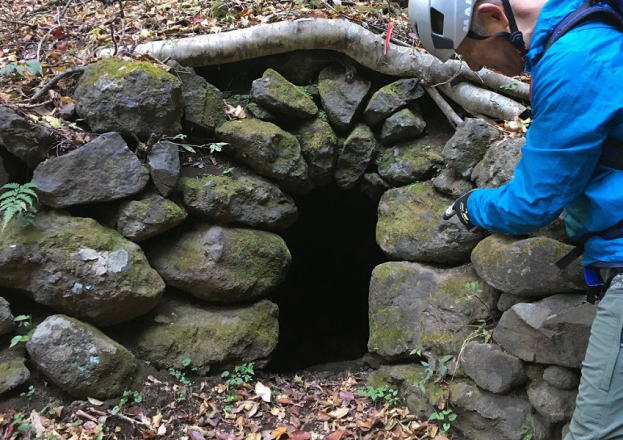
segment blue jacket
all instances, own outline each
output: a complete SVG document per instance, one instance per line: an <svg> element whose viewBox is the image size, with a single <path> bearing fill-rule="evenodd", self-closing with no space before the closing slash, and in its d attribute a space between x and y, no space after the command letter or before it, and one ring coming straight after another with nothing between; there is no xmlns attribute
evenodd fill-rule
<svg viewBox="0 0 623 440"><path fill-rule="evenodd" d="M538 19L527 56L527 67L533 78L532 98L533 120L526 137L526 143L512 181L497 189L479 189L472 193L467 203L471 222L491 231L508 234L524 234L549 224L563 212L568 235L573 239L591 232L601 231L623 220L623 171L611 169L599 164L603 142L608 136L623 140L623 31L613 26L596 20L592 20L571 30L559 40L543 55L543 47L550 33L563 17L577 8L584 0L549 0L543 8ZM585 243L584 264L606 263L623 266L623 238L609 240L594 236Z"/></svg>

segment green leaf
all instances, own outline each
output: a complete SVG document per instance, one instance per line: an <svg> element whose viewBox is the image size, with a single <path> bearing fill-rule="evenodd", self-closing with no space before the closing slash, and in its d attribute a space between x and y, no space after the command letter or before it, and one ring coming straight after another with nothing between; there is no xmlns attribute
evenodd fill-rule
<svg viewBox="0 0 623 440"><path fill-rule="evenodd" d="M16 199L16 200L20 200L24 202L28 205L29 208L33 208L34 206L34 202L31 196L24 194L17 194Z"/></svg>
<svg viewBox="0 0 623 440"><path fill-rule="evenodd" d="M192 146L188 144L180 144L181 147L185 150L191 153L195 154L196 152L194 148L192 148Z"/></svg>
<svg viewBox="0 0 623 440"><path fill-rule="evenodd" d="M22 194L26 194L38 199L38 194L30 188L23 187L18 191Z"/></svg>
<svg viewBox="0 0 623 440"><path fill-rule="evenodd" d="M181 361L183 367L187 367L191 365L192 364L192 360L190 358L186 358Z"/></svg>
<svg viewBox="0 0 623 440"><path fill-rule="evenodd" d="M1 189L18 189L21 185L17 183L12 182L6 184L1 187L0 188Z"/></svg>
<svg viewBox="0 0 623 440"><path fill-rule="evenodd" d="M3 220L2 222L1 229L4 229L14 216L20 211L19 207L12 205L7 208L4 212Z"/></svg>
<svg viewBox="0 0 623 440"><path fill-rule="evenodd" d="M14 318L14 322L15 320L16 322L29 320L31 319L31 315L27 315L24 314L20 315L19 315Z"/></svg>
<svg viewBox="0 0 623 440"><path fill-rule="evenodd" d="M235 168L233 167L229 168L228 168L223 171L224 176L225 175L228 175L232 173Z"/></svg>
<svg viewBox="0 0 623 440"><path fill-rule="evenodd" d="M454 358L454 355L448 354L450 355L447 355L443 356L440 360L441 363L445 363L449 361Z"/></svg>
<svg viewBox="0 0 623 440"><path fill-rule="evenodd" d="M11 348L15 346L19 343L21 342L21 335L16 335L11 339L9 348Z"/></svg>

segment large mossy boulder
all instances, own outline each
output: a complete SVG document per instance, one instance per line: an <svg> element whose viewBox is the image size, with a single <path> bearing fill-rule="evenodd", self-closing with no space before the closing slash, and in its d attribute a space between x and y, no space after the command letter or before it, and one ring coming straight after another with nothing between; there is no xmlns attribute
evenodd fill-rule
<svg viewBox="0 0 623 440"><path fill-rule="evenodd" d="M493 235L481 241L473 250L471 259L475 269L482 278L490 285L501 291L524 297L535 298L543 297L559 293L572 292L584 289L580 262L576 261L561 271L555 263L569 252L573 247L550 238L544 237L533 237L525 239L519 239L507 236Z"/></svg>
<svg viewBox="0 0 623 440"><path fill-rule="evenodd" d="M52 315L39 324L26 345L31 360L49 380L74 397L82 399L89 397L104 399L120 395L131 385L139 363L132 353L97 329L90 325L64 315Z"/></svg>
<svg viewBox="0 0 623 440"><path fill-rule="evenodd" d="M186 210L174 202L155 193L150 192L135 200L124 201L120 205L115 218L116 229L125 237L135 242L140 242L169 230L181 223L186 219L187 215Z"/></svg>
<svg viewBox="0 0 623 440"><path fill-rule="evenodd" d="M342 133L348 131L351 126L355 121L355 117L362 106L371 86L369 81L358 75L350 77L346 69L338 65L331 65L320 72L318 80L318 87L322 104L331 125L337 130Z"/></svg>
<svg viewBox="0 0 623 440"><path fill-rule="evenodd" d="M448 141L443 149L442 154L450 168L462 177L469 177L477 163L479 163L492 143L496 140L501 137L502 133L496 127L481 119L467 118L464 124L458 127L454 135Z"/></svg>
<svg viewBox="0 0 623 440"><path fill-rule="evenodd" d="M537 302L516 304L504 313L498 323L493 333L493 339L507 352L525 361L574 368L580 368L585 354L591 327L595 314L595 306L586 302L584 294L560 294L545 298Z"/></svg>
<svg viewBox="0 0 623 440"><path fill-rule="evenodd" d="M190 359L193 366L200 368L227 368L237 364L249 362L263 363L275 348L278 340L278 307L266 299L250 305L237 307L214 307L197 305L185 301L166 299L158 306L156 315L150 323L141 326L140 331L131 337L139 356L162 368L183 368L185 359Z"/></svg>
<svg viewBox="0 0 623 440"><path fill-rule="evenodd" d="M437 150L429 145L422 144L418 142L408 142L392 147L382 149L377 159L377 164L378 172L384 180L395 186L405 185L413 182L426 180L434 175L443 165L443 159Z"/></svg>
<svg viewBox="0 0 623 440"><path fill-rule="evenodd" d="M172 60L167 63L172 66L171 72L181 80L184 115L183 122L189 133L196 135L213 135L215 128L227 120L221 91L195 72L193 68L189 66L182 66L178 63Z"/></svg>
<svg viewBox="0 0 623 440"><path fill-rule="evenodd" d="M308 175L307 164L303 158L299 142L295 136L283 130L274 124L256 119L244 119L224 123L216 131L218 139L229 144L224 147L224 152L236 158L261 175L275 180L287 190L296 193L305 193L311 191L312 185Z"/></svg>
<svg viewBox="0 0 623 440"><path fill-rule="evenodd" d="M60 137L50 129L42 125L33 122L23 117L14 111L5 106L0 105L0 145L24 162L32 169L47 156L48 151L60 142Z"/></svg>
<svg viewBox="0 0 623 440"><path fill-rule="evenodd" d="M373 94L365 110L363 115L366 122L372 125L376 125L414 101L424 95L424 90L420 84L420 80L415 78L401 79L384 86Z"/></svg>
<svg viewBox="0 0 623 440"><path fill-rule="evenodd" d="M149 173L134 154L129 149L123 138L117 133L106 133L79 148L61 156L51 158L38 165L34 172L32 182L37 185L38 192L43 203L54 208L63 208L82 204L103 202L115 200L136 194L144 188L149 180Z"/></svg>
<svg viewBox="0 0 623 440"><path fill-rule="evenodd" d="M342 189L352 189L363 175L372 159L374 153L377 147L377 143L373 133L367 125L359 124L355 128L346 139L338 157L335 174L335 180L338 186Z"/></svg>
<svg viewBox="0 0 623 440"><path fill-rule="evenodd" d="M524 440L528 437L532 440L552 440L550 424L534 411L524 394L499 395L487 392L466 381L457 381L450 384L450 402L451 406L458 416L453 424L468 440Z"/></svg>
<svg viewBox="0 0 623 440"><path fill-rule="evenodd" d="M470 232L454 217L446 222L442 217L444 212L453 200L436 194L429 183L415 183L407 186L388 190L383 194L378 209L378 220L376 230L376 240L385 253L393 258L405 260L446 264L459 264L467 262L472 249L484 235L479 232Z"/></svg>
<svg viewBox="0 0 623 440"><path fill-rule="evenodd" d="M197 178L183 178L179 184L183 192L184 205L195 215L220 224L239 224L271 230L284 229L292 225L298 219L298 211L293 199L282 191L279 186L261 178L245 173L237 173L233 175L216 175L210 174Z"/></svg>
<svg viewBox="0 0 623 440"><path fill-rule="evenodd" d="M464 342L473 330L469 328L469 324L492 317L497 299L497 293L478 278L476 274L469 265L450 269L440 269L415 263L401 262L390 262L379 265L373 270L369 295L369 322L370 334L368 344L369 350L388 359L406 358L413 349L434 353L438 357L449 354L458 354Z"/></svg>
<svg viewBox="0 0 623 440"><path fill-rule="evenodd" d="M336 163L338 140L332 128L327 122L320 119L315 119L301 125L297 130L296 134L299 139L302 153L307 163L309 175L314 184L318 186L324 185L330 183L333 179L333 175Z"/></svg>
<svg viewBox="0 0 623 440"><path fill-rule="evenodd" d="M276 71L272 69L267 69L261 78L252 82L252 95L254 100L269 111L280 118L291 120L305 120L313 118L318 112L318 108L309 95L298 87L291 83Z"/></svg>
<svg viewBox="0 0 623 440"><path fill-rule="evenodd" d="M149 247L147 253L151 262L169 285L189 293L198 298L212 303L228 303L243 302L256 299L266 294L284 280L292 257L283 239L275 234L262 231L206 225L197 225L193 230L176 234Z"/></svg>
<svg viewBox="0 0 623 440"><path fill-rule="evenodd" d="M100 325L110 325L126 321L145 313L157 304L165 287L163 280L149 265L139 246L123 237L116 231L106 228L89 218L79 218L56 212L40 212L31 226L12 221L0 234L0 285L24 291L31 295L36 302L50 307L57 311Z"/></svg>
<svg viewBox="0 0 623 440"><path fill-rule="evenodd" d="M101 133L111 131L117 131L129 135L133 134L143 139L147 138L152 134L158 135L165 134L173 135L181 132L181 120L183 112L183 103L181 81L175 76L149 62L126 61L111 57L97 61L89 65L80 79L74 93L77 114L88 124L92 131Z"/></svg>
<svg viewBox="0 0 623 440"><path fill-rule="evenodd" d="M28 381L30 377L30 372L25 363L27 361L25 352L21 346L17 346L13 348L4 348L0 353L0 395L1 395L22 385Z"/></svg>

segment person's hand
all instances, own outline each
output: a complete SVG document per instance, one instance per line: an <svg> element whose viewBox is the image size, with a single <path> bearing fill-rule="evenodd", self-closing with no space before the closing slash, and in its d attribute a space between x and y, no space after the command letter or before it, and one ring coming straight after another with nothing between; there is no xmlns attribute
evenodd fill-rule
<svg viewBox="0 0 623 440"><path fill-rule="evenodd" d="M473 190L458 198L454 203L447 208L443 215L443 220L448 220L456 215L462 224L470 231L474 231L478 228L470 220L468 209L468 199L471 194Z"/></svg>

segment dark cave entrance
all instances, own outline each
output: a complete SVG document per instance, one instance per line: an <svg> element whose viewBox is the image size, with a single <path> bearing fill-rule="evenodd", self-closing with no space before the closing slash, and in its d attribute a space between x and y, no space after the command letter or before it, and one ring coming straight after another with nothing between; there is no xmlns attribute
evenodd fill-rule
<svg viewBox="0 0 623 440"><path fill-rule="evenodd" d="M282 234L292 254L292 264L286 280L268 298L279 305L279 316L280 332L278 345L272 356L268 369L277 372L296 370L323 363L356 359L367 353L368 327L368 291L371 272L374 267L384 261L384 255L375 242L375 230L378 204L357 191L342 191L333 186L315 189L311 194L295 198L300 212L298 222Z"/></svg>

